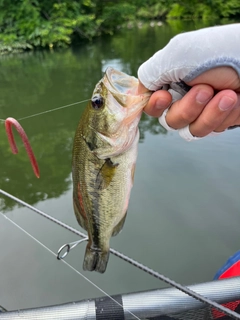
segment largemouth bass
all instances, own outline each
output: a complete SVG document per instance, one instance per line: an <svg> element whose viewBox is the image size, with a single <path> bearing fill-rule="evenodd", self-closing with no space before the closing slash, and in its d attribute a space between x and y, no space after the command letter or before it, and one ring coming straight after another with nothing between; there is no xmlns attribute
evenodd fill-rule
<svg viewBox="0 0 240 320"><path fill-rule="evenodd" d="M83 266L83 270L105 272L109 256L109 244L111 236L117 235L123 227L126 216L130 194L133 182L139 136L138 125L142 111L150 96L150 91L142 95L137 95L138 79L109 67L103 77L96 85L92 97L83 113L77 128L74 141L72 169L73 181L73 202L75 214L78 222L88 233L88 239Z"/></svg>

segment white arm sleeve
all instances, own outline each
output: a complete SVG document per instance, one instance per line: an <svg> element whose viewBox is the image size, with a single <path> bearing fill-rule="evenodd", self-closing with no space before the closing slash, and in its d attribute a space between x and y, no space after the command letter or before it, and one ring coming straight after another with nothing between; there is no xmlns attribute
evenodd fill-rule
<svg viewBox="0 0 240 320"><path fill-rule="evenodd" d="M182 81L187 82L192 80L204 72L215 67L222 66L229 66L235 69L240 78L240 23L206 28L195 31L180 34L176 36L161 50L154 54L151 58L141 65L138 71L138 77L145 87L152 91L158 90L165 84Z"/></svg>

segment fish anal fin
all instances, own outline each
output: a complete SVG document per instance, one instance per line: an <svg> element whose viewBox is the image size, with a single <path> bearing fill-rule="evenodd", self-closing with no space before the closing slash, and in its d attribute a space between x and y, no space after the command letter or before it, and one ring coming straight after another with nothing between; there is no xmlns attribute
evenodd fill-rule
<svg viewBox="0 0 240 320"><path fill-rule="evenodd" d="M101 168L97 175L95 185L97 189L102 190L108 187L112 180L115 174L117 168L119 164L117 163L114 164L111 160L110 158L107 158Z"/></svg>
<svg viewBox="0 0 240 320"><path fill-rule="evenodd" d="M125 214L123 217L119 222L114 228L112 234L112 236L116 236L122 229L124 225L126 218L127 214L127 210Z"/></svg>

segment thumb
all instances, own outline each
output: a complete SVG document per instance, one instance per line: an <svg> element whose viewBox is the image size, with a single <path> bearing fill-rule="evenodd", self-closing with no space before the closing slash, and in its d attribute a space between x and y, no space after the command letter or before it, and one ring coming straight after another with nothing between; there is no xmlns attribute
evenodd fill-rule
<svg viewBox="0 0 240 320"><path fill-rule="evenodd" d="M171 95L168 91L164 90L158 90L152 94L145 108L144 107L144 112L151 116L156 117L160 117L164 111L166 109L169 107L172 101L172 97ZM144 90L145 86L141 87L140 85L140 91L143 90Z"/></svg>
<svg viewBox="0 0 240 320"><path fill-rule="evenodd" d="M147 104L144 109L144 112L149 115L155 117L160 117L164 111L166 109L169 107L172 101L172 97L170 93L168 91L164 90L158 90L152 94ZM139 80L138 90L138 94L144 94L144 93L149 91Z"/></svg>

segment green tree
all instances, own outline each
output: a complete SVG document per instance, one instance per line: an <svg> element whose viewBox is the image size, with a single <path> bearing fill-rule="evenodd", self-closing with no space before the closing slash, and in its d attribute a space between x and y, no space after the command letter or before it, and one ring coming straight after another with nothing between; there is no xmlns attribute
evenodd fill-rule
<svg viewBox="0 0 240 320"><path fill-rule="evenodd" d="M11 51L17 51L27 49L53 47L61 47L68 46L77 42L88 41L102 34L114 34L120 27L129 22L135 22L139 20L180 19L205 19L234 18L239 17L240 7L240 2L237 0L204 0L200 2L196 0L182 0L178 1L170 0L133 0L131 1L123 0L16 0L0 0L0 52L5 53Z"/></svg>
<svg viewBox="0 0 240 320"><path fill-rule="evenodd" d="M204 0L200 2L196 0L191 1L189 0L182 0L180 1L174 1L172 4L167 16L168 19L172 19L177 18L175 19L187 18L196 19L200 18L205 19L209 19L230 18L239 17L239 13L240 5L239 1L235 0L227 0L229 1L221 0Z"/></svg>

